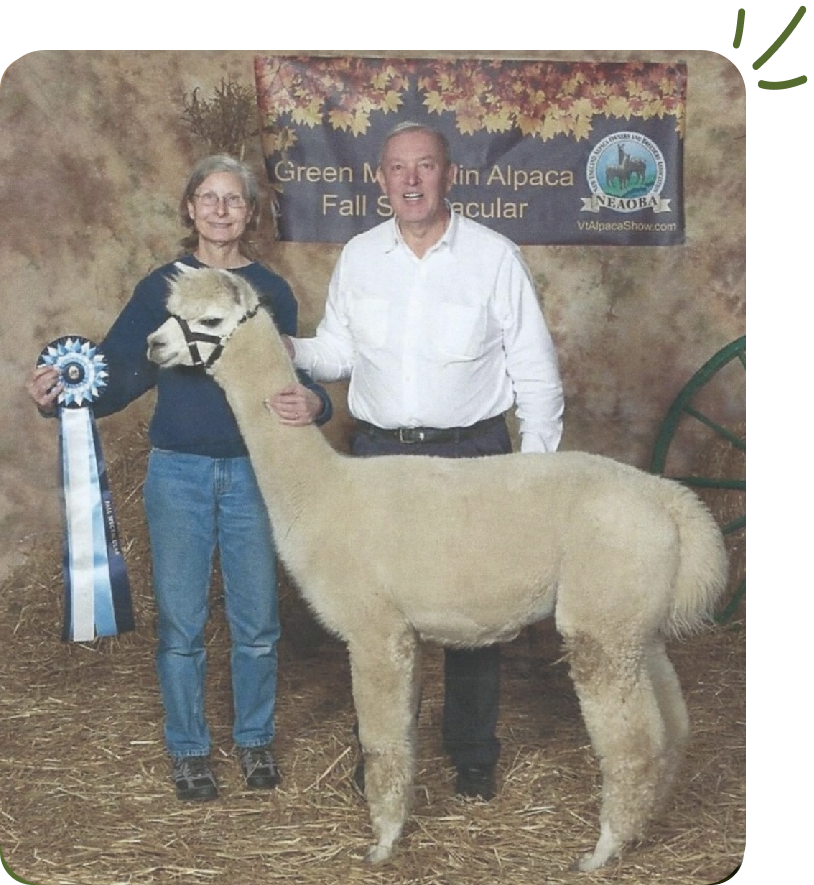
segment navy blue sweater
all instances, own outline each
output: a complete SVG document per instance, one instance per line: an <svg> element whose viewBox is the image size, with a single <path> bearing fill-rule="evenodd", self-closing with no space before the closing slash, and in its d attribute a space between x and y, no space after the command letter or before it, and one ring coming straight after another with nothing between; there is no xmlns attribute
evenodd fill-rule
<svg viewBox="0 0 814 885"><path fill-rule="evenodd" d="M157 387L157 400L149 431L150 443L157 448L218 458L246 456L247 451L236 422L222 389L200 368L179 367L160 369L147 358L147 337L168 319L166 300L168 289L167 278L175 273L173 262L155 270L138 283L131 298L99 346L108 364L108 384L93 406L94 415L100 417L117 412L153 387ZM297 304L287 281L257 262L231 271L251 282L281 333L294 336L297 331ZM330 399L322 387L300 372L300 380L321 397L324 406L317 423L325 423L333 414ZM191 267L201 268L202 264L191 255L178 259Z"/></svg>

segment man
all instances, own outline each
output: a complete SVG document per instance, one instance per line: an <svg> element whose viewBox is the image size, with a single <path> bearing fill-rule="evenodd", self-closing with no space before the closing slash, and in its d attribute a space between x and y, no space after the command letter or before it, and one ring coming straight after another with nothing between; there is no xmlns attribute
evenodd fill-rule
<svg viewBox="0 0 814 885"><path fill-rule="evenodd" d="M446 457L470 457L511 452L511 443L503 413L516 404L523 451L550 452L558 448L562 427L563 396L555 350L519 248L502 236L451 211L446 198L456 173L445 136L421 124L402 123L386 138L376 176L395 216L351 240L342 251L331 279L325 314L313 339L291 339L290 348L297 367L307 370L318 382L350 378L348 404L357 426L350 445L353 455L418 454ZM445 651L444 745L457 770L456 793L490 799L495 795L495 770L500 748L496 734L499 686L499 645L483 649Z"/></svg>

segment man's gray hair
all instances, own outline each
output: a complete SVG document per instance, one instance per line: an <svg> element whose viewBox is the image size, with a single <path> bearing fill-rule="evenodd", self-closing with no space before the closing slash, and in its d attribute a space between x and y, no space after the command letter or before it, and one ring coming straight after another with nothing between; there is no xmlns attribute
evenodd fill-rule
<svg viewBox="0 0 814 885"><path fill-rule="evenodd" d="M378 160L378 165L381 166L387 146L391 139L405 132L412 131L423 131L435 138L442 151L444 159L447 165L452 164L450 146L448 140L442 132L428 124L407 120L399 123L388 133L382 145Z"/></svg>

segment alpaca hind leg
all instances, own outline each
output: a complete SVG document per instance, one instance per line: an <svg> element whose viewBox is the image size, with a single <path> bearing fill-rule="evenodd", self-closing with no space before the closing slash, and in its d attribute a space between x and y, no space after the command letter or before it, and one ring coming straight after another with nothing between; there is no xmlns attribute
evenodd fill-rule
<svg viewBox="0 0 814 885"><path fill-rule="evenodd" d="M689 719L686 705L677 674L666 653L664 641L660 638L649 646L647 653L647 666L665 726L665 743L663 765L658 784L654 813L659 813L664 810L670 797L678 770L683 760L689 736Z"/></svg>
<svg viewBox="0 0 814 885"><path fill-rule="evenodd" d="M617 854L624 845L640 836L654 809L665 743L665 726L645 659L644 647L633 642L626 645L608 647L595 637L583 633L566 636L572 676L588 732L599 759L603 782L600 818L600 836L594 850L578 860L578 869L589 872L600 867Z"/></svg>
<svg viewBox="0 0 814 885"><path fill-rule="evenodd" d="M367 861L375 865L390 859L410 812L412 800L415 763L416 713L419 695L419 647L413 631L400 626L399 630L386 634L384 625L376 623L380 634L350 645L354 700L359 724L359 738L365 761L365 795L369 809L375 842L366 856Z"/></svg>

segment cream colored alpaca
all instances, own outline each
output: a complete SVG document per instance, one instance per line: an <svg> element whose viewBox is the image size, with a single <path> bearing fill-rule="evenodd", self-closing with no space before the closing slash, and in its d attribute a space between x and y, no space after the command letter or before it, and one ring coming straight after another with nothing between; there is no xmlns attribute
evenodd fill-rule
<svg viewBox="0 0 814 885"><path fill-rule="evenodd" d="M335 452L316 427L285 427L265 410L264 398L294 381L294 372L280 337L249 284L228 272L206 269L181 272L172 284L167 308L174 316L149 338L149 357L162 366L193 363L188 340L195 338L201 355L212 354L207 370L224 389L243 434L272 519L279 555L320 620L349 645L354 697L366 767L366 794L376 841L366 856L371 863L389 859L408 816L413 785L420 640L470 648L512 638L526 625L553 615L566 647L575 688L603 777L599 841L577 864L582 871L595 870L641 834L649 818L665 804L688 734L687 713L677 676L665 653L665 637L680 635L706 622L725 584L726 560L721 534L706 508L684 487L600 456L576 452L453 460L418 456L354 459Z"/></svg>

